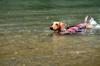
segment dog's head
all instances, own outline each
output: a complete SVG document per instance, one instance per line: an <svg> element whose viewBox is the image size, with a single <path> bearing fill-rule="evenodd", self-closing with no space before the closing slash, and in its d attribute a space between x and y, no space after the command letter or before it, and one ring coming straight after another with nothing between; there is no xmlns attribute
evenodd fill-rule
<svg viewBox="0 0 100 66"><path fill-rule="evenodd" d="M50 29L54 31L59 31L64 28L65 28L65 24L62 22L54 22L50 25Z"/></svg>

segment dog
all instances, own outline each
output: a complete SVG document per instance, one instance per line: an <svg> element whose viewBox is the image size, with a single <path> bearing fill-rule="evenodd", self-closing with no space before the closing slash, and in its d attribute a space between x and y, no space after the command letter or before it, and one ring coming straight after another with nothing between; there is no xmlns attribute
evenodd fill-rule
<svg viewBox="0 0 100 66"><path fill-rule="evenodd" d="M88 33L92 34L96 33L96 30L100 30L100 24L99 24L95 21L93 17L89 16L86 16L84 22L86 23L86 27L85 32L90 32Z"/></svg>
<svg viewBox="0 0 100 66"><path fill-rule="evenodd" d="M50 29L54 31L55 32L57 32L61 34L70 34L80 32L82 32L86 25L85 23L81 23L76 25L70 26L63 24L65 23L60 21L60 23L58 20L57 22L53 22L50 26Z"/></svg>
<svg viewBox="0 0 100 66"><path fill-rule="evenodd" d="M88 31L91 35L92 34L96 33L96 30L100 29L100 24L99 24L95 21L93 17L89 16L86 16L83 22L80 23L72 26L65 25L64 22L60 21L56 21L54 22L50 25L50 29L54 31L55 32L57 32L63 34L71 34L81 32L87 33Z"/></svg>

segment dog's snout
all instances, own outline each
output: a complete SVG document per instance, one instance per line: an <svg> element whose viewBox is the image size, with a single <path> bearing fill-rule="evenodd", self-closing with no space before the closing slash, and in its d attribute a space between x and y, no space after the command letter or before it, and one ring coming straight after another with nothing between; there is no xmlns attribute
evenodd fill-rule
<svg viewBox="0 0 100 66"><path fill-rule="evenodd" d="M53 30L53 27L50 27L51 30Z"/></svg>

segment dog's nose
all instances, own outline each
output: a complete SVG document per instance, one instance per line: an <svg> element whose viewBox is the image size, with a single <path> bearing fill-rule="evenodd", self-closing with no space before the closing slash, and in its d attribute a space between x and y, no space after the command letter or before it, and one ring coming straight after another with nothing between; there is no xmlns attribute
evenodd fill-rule
<svg viewBox="0 0 100 66"><path fill-rule="evenodd" d="M51 30L53 30L53 27L50 27Z"/></svg>

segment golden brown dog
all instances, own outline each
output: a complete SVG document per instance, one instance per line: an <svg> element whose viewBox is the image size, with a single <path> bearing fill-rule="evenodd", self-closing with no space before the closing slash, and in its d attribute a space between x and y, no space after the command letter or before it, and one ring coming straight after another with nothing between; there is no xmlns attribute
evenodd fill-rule
<svg viewBox="0 0 100 66"><path fill-rule="evenodd" d="M88 30L90 34L91 33L92 33L94 29L100 29L100 26L92 17L86 16L84 22L82 22L73 26L70 26L66 25L61 21L57 21L53 22L50 26L50 29L54 31L54 32L58 32L62 34L75 33L80 32L84 32L85 34Z"/></svg>
<svg viewBox="0 0 100 66"><path fill-rule="evenodd" d="M60 21L56 21L54 22L50 25L50 29L54 31L54 33L65 34L71 34L73 32L69 32L67 29L71 30L70 29L71 27L75 27L73 26L69 26L65 24L63 23L65 22Z"/></svg>

